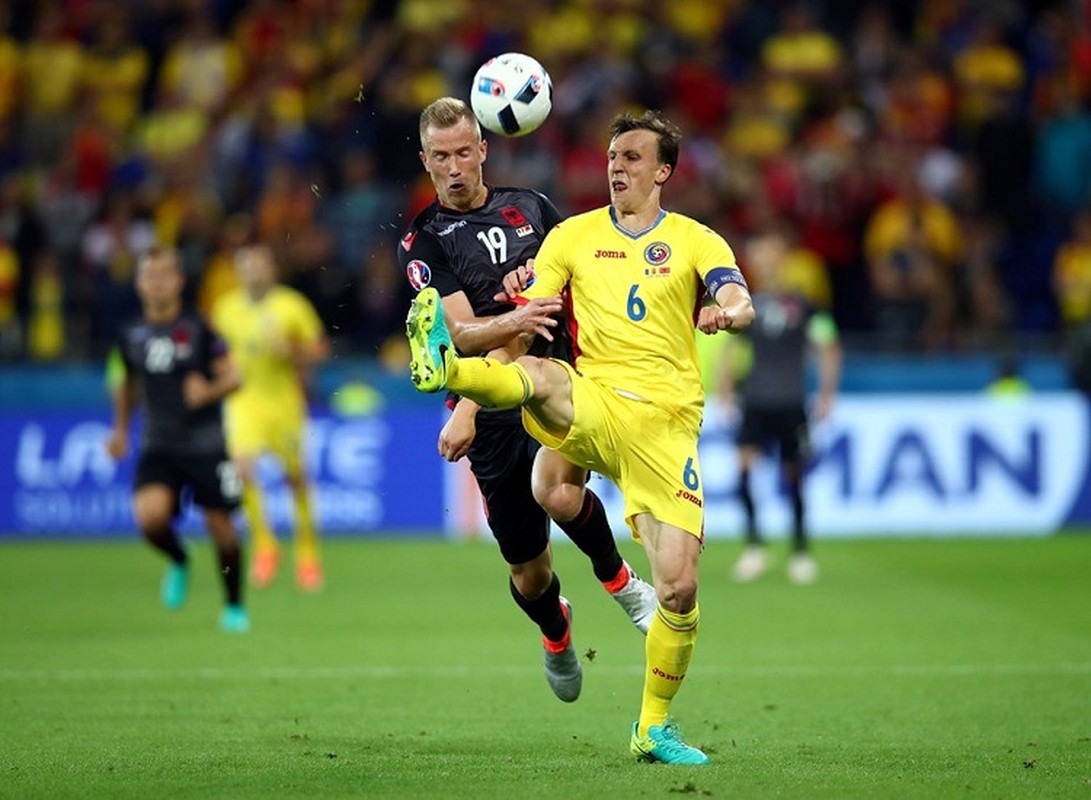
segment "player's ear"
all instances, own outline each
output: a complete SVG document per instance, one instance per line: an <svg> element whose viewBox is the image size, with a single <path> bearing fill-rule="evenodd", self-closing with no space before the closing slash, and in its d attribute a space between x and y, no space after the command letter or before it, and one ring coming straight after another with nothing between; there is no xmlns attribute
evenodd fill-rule
<svg viewBox="0 0 1091 800"><path fill-rule="evenodd" d="M482 138L480 143L480 147L481 161L483 164L486 161L487 157L488 141Z"/></svg>
<svg viewBox="0 0 1091 800"><path fill-rule="evenodd" d="M419 151L418 155L423 165L427 168L427 154L423 151Z"/></svg>
<svg viewBox="0 0 1091 800"><path fill-rule="evenodd" d="M664 185L669 178L673 173L672 167L668 164L662 162L657 169L655 183L660 186Z"/></svg>

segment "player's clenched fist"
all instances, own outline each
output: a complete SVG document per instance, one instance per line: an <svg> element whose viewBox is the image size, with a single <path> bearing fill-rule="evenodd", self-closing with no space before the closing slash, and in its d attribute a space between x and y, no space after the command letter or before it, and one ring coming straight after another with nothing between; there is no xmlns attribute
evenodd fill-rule
<svg viewBox="0 0 1091 800"><path fill-rule="evenodd" d="M730 333L736 333L748 327L753 318L752 310L749 314L737 314L733 308L722 308L718 306L706 306L700 309L697 325L698 329L707 334L714 334L720 331L726 331Z"/></svg>

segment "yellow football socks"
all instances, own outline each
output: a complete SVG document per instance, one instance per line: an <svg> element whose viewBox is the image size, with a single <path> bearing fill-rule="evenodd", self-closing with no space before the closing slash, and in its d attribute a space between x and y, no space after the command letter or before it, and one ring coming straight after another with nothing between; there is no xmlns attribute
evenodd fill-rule
<svg viewBox="0 0 1091 800"><path fill-rule="evenodd" d="M249 524L250 538L251 545L255 553L273 551L277 549L277 542L267 523L263 509L260 490L256 484L247 482L244 486L242 500L244 511Z"/></svg>
<svg viewBox="0 0 1091 800"><path fill-rule="evenodd" d="M318 535L314 520L310 487L305 484L301 484L293 488L296 522L296 531L295 548L297 561L318 561Z"/></svg>
<svg viewBox="0 0 1091 800"><path fill-rule="evenodd" d="M447 389L472 400L486 408L502 409L519 407L531 397L533 384L524 366L517 363L504 364L494 358L462 358L453 360L448 364Z"/></svg>
<svg viewBox="0 0 1091 800"><path fill-rule="evenodd" d="M638 735L645 736L649 727L663 724L667 719L670 703L679 690L689 665L697 633L699 610L696 606L688 613L680 614L672 612L659 605L648 630L646 641L646 669L641 710L638 726Z"/></svg>

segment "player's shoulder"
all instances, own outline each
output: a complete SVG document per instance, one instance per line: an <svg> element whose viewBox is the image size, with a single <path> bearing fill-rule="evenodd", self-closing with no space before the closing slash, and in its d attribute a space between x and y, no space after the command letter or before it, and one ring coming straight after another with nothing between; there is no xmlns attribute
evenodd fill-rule
<svg viewBox="0 0 1091 800"><path fill-rule="evenodd" d="M608 205L599 208L571 215L558 223L553 230L565 231L568 235L591 228L613 227L613 223Z"/></svg>
<svg viewBox="0 0 1091 800"><path fill-rule="evenodd" d="M403 266L418 253L429 250L435 247L435 238L430 226L435 221L441 207L434 201L417 214L405 230L397 245L397 252L399 260Z"/></svg>
<svg viewBox="0 0 1091 800"><path fill-rule="evenodd" d="M208 340L214 340L220 337L219 331L204 315L192 308L185 308L170 326L170 336L177 342Z"/></svg>
<svg viewBox="0 0 1091 800"><path fill-rule="evenodd" d="M230 314L244 303L245 299L245 290L241 287L235 287L226 291L217 299L212 307L212 316L216 319L230 319Z"/></svg>
<svg viewBox="0 0 1091 800"><path fill-rule="evenodd" d="M210 322L205 315L196 310L191 308L186 308L179 316L176 324L187 327L196 328L209 331L212 327Z"/></svg>
<svg viewBox="0 0 1091 800"><path fill-rule="evenodd" d="M128 318L122 321L115 330L119 341L126 342L145 336L149 328L149 324L141 317L137 316Z"/></svg>
<svg viewBox="0 0 1091 800"><path fill-rule="evenodd" d="M666 230L671 231L673 235L696 244L701 243L707 245L713 244L730 248L729 244L723 235L706 223L677 212L667 212L664 220L667 224Z"/></svg>
<svg viewBox="0 0 1091 800"><path fill-rule="evenodd" d="M664 221L677 228L690 233L699 234L707 234L716 236L720 236L715 230L705 223L681 213L672 211L667 211L664 217Z"/></svg>
<svg viewBox="0 0 1091 800"><path fill-rule="evenodd" d="M438 201L433 200L430 204L418 212L411 221L406 229L401 241L404 245L407 241L411 245L413 238L434 221L441 210Z"/></svg>
<svg viewBox="0 0 1091 800"><path fill-rule="evenodd" d="M269 290L268 298L275 303L288 303L309 302L305 294L294 287L283 284L277 284Z"/></svg>
<svg viewBox="0 0 1091 800"><path fill-rule="evenodd" d="M545 194L532 188L508 186L490 187L490 204L508 203L516 199L538 204L551 202Z"/></svg>

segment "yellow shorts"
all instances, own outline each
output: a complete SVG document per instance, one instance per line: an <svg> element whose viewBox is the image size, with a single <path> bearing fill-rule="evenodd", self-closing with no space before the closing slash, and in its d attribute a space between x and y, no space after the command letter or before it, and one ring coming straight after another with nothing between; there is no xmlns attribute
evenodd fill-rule
<svg viewBox="0 0 1091 800"><path fill-rule="evenodd" d="M280 407L266 403L234 403L229 401L225 406L225 426L229 453L234 457L253 458L265 453L274 454L289 474L299 474L303 465L303 455L302 450L306 419L306 410L288 402Z"/></svg>
<svg viewBox="0 0 1091 800"><path fill-rule="evenodd" d="M575 464L600 473L614 482L623 494L625 502L624 513L634 539L640 540L634 524L635 515L647 512L660 522L675 526L703 539L703 485L701 480L697 446L702 416L698 409L671 411L650 402L628 398L581 375L566 362L556 361L570 371L575 420L566 436L559 437L547 431L525 407L522 416L525 429L543 445L560 453Z"/></svg>

